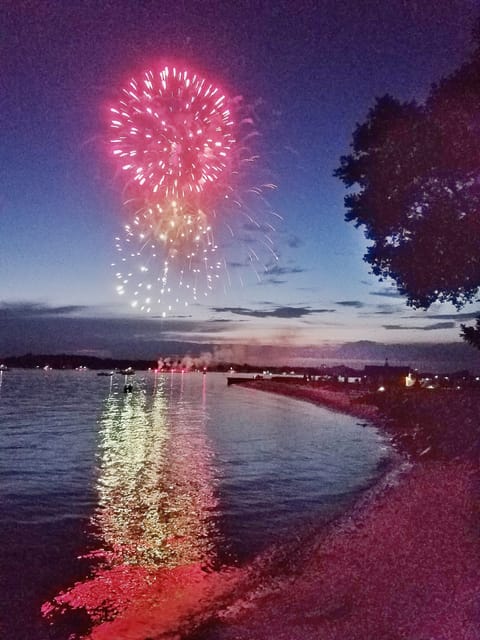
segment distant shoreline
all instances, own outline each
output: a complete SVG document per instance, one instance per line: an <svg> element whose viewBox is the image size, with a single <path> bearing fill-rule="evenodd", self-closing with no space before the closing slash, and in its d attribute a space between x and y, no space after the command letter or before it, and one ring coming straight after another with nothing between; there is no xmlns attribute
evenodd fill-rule
<svg viewBox="0 0 480 640"><path fill-rule="evenodd" d="M480 394L447 392L397 393L382 397L381 407L361 402L358 393L316 387L307 383L292 385L259 380L245 383L246 387L305 400L367 420L386 433L410 465L407 471L401 470L389 485L389 475L348 513L313 550L308 564L278 588L274 599L254 598L246 613L227 612L218 627L218 639L229 638L228 630L232 625L239 640L255 637L270 639L283 637L328 640L434 637L438 638L479 639L478 614L474 606L480 596L480 555L478 497L480 490L479 454L480 450Z"/></svg>
<svg viewBox="0 0 480 640"><path fill-rule="evenodd" d="M288 376L292 373L305 377L332 375L361 376L365 374L365 368L372 365L380 366L385 362L385 358L364 358L324 359L320 357L310 364L290 364L287 357L282 364L253 364L249 362L239 362L219 360L210 352L193 355L189 353L165 355L161 353L157 356L148 358L104 356L63 352L59 353L36 353L30 352L19 355L7 355L5 351L0 356L0 364L13 369L41 369L47 366L53 369L64 370L87 369L96 370L123 369L130 367L136 370L157 370L167 372L174 370L190 371L207 369L212 372L232 373L246 375L264 374L267 369L269 375L277 375ZM392 358L390 362L410 370L414 365L419 367L419 371L433 372L440 375L462 375L466 373L480 376L480 363L464 360L455 365L453 361L445 362L443 367L439 362L433 361L419 365L415 361Z"/></svg>

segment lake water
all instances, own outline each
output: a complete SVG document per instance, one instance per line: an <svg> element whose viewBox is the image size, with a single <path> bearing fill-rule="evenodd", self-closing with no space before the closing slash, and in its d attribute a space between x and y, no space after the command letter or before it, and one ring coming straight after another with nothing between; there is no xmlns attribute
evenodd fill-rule
<svg viewBox="0 0 480 640"><path fill-rule="evenodd" d="M379 433L371 427L360 428L356 419L288 398L228 385L222 374L138 374L133 377L133 393L123 393L124 376L101 377L92 372L12 371L1 374L0 399L1 585L0 636L6 640L64 640L83 637L92 628L103 638L122 638L117 632L107 633L113 621L134 616L139 602L157 601L172 589L225 573L227 568L240 571L266 557L270 579L277 570L275 555L319 531L323 524L346 509L358 493L373 482L390 451Z"/></svg>

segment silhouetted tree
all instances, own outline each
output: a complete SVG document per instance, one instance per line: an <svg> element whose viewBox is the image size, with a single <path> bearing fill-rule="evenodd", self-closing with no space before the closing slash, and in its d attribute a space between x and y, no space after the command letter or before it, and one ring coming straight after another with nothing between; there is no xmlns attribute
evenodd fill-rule
<svg viewBox="0 0 480 640"><path fill-rule="evenodd" d="M463 324L461 326L461 334L464 340L476 348L480 349L480 315L476 321L476 326L472 327L469 327Z"/></svg>
<svg viewBox="0 0 480 640"><path fill-rule="evenodd" d="M376 100L363 124L358 124L353 135L352 153L342 157L340 165L334 173L353 191L345 197L346 220L364 228L366 238L371 241L364 258L379 279L392 278L410 306L427 309L434 301L453 303L458 308L475 300L480 286L480 48L476 49L469 61L437 85L433 85L425 104L403 103L388 95ZM480 346L480 324L462 336L471 343ZM479 339L472 340L470 331L479 332Z"/></svg>

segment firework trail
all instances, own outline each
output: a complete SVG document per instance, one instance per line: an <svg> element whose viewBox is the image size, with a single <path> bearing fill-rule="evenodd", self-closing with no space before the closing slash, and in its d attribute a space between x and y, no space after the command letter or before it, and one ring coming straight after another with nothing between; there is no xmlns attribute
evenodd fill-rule
<svg viewBox="0 0 480 640"><path fill-rule="evenodd" d="M159 71L146 71L137 79L131 79L123 89L116 105L111 107L111 145L112 153L125 179L126 207L132 215L131 223L125 225L124 234L115 239L119 258L115 265L118 294L131 296L131 306L149 312L159 307L164 315L199 301L211 292L222 271L226 270L227 261L219 253L213 230L219 232L219 222L235 237L234 227L244 224L244 230L260 232L264 236L260 242L276 260L270 237L273 226L260 225L256 220L256 209L265 205L264 190L274 185L248 189L243 193L238 187L244 175L250 172L256 158L248 153L245 140L256 135L251 129L252 119L234 119L235 104L220 89L194 73L167 66ZM262 269L258 253L252 245L248 247L246 260L257 272ZM251 127L247 136L243 132L244 126Z"/></svg>

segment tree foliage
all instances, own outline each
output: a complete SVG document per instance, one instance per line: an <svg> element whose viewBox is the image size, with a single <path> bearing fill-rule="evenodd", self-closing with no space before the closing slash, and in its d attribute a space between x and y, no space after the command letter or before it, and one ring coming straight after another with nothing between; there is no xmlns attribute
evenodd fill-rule
<svg viewBox="0 0 480 640"><path fill-rule="evenodd" d="M463 339L471 345L480 350L480 315L476 321L476 326L467 326L463 324L461 326L461 335Z"/></svg>
<svg viewBox="0 0 480 640"><path fill-rule="evenodd" d="M346 220L363 229L370 243L364 258L380 279L391 278L412 307L427 308L435 301L452 303L458 308L477 299L480 286L480 47L468 62L432 88L424 104L402 102L388 95L376 100L363 124L358 124L353 135L352 152L342 157L335 173L351 191L345 198Z"/></svg>

